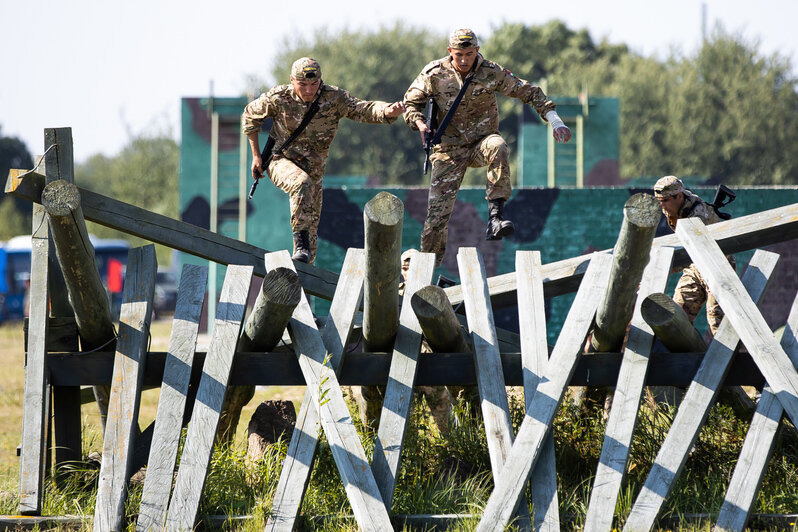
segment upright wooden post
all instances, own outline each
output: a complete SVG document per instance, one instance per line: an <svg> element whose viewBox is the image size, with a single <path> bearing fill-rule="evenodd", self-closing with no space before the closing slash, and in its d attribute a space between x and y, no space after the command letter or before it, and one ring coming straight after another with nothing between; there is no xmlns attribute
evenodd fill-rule
<svg viewBox="0 0 798 532"><path fill-rule="evenodd" d="M601 296L608 281L612 258L607 254L592 253L589 264L550 358L542 379L539 384L499 476L496 480L496 486L488 501L477 529L484 532L491 532L502 529L510 520L521 499L532 470L538 461L545 437L550 430L555 413L562 400L588 334Z"/></svg>
<svg viewBox="0 0 798 532"><path fill-rule="evenodd" d="M682 307L676 304L671 297L664 293L658 292L646 296L641 305L641 316L667 349L674 353L682 353L703 352L706 348L706 344L700 334L695 328Z"/></svg>
<svg viewBox="0 0 798 532"><path fill-rule="evenodd" d="M740 338L728 319L724 317L686 394L663 443L655 459L654 464L633 506L623 529L628 531L649 530L654 524L659 511L672 490L704 423L725 376ZM778 255L758 250L743 276L741 284L754 301L758 301L764 292L768 280L775 268Z"/></svg>
<svg viewBox="0 0 798 532"><path fill-rule="evenodd" d="M285 268L278 268L267 273L253 308L247 319L238 343L237 352L269 352L280 342L294 309L300 300L301 282L295 271ZM226 393L218 428L219 441L228 443L234 440L236 428L238 425L242 408L251 400L255 392L255 386L230 386Z"/></svg>
<svg viewBox="0 0 798 532"><path fill-rule="evenodd" d="M404 206L396 196L384 191L379 193L364 206L366 273L364 292L363 332L364 350L368 352L386 352L391 350L398 327L399 320L398 309L398 289L401 270L401 243Z"/></svg>
<svg viewBox="0 0 798 532"><path fill-rule="evenodd" d="M649 254L661 214L657 200L649 194L639 193L630 197L624 205L624 219L618 239L613 252L613 266L603 301L597 312L596 323L591 340L591 349L596 352L616 352L620 350L627 328L632 316L638 287L645 267L649 259Z"/></svg>
<svg viewBox="0 0 798 532"><path fill-rule="evenodd" d="M92 350L107 346L112 348L115 335L107 295L101 280L95 260L94 249L90 241L82 213L80 195L76 186L65 180L58 180L46 185L42 193L42 204L47 211L56 252L64 277L70 301L74 310L83 351ZM99 407L104 431L108 405L108 387L95 387L95 396Z"/></svg>
<svg viewBox="0 0 798 532"><path fill-rule="evenodd" d="M123 302L120 317L120 335L114 362L111 392L108 411L108 428L103 441L103 457L100 470L93 529L100 531L115 531L124 529L124 506L129 475L129 462L132 456L135 431L138 427L138 411L146 358L157 266L154 245L131 249L128 256L128 264L125 277Z"/></svg>

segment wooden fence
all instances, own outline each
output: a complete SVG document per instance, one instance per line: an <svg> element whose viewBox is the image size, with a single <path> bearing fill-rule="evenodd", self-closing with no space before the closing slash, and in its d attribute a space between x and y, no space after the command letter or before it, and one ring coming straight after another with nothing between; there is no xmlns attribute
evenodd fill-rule
<svg viewBox="0 0 798 532"><path fill-rule="evenodd" d="M461 284L446 290L446 310L461 302L473 352L419 354L422 337L437 334L410 304L400 304L391 280L399 264L398 245L369 253L370 246L385 245L401 227L401 201L379 195L365 210L365 233L382 234L363 250L349 249L340 274L293 262L286 251L270 252L77 188L72 183L71 131L67 128L47 130L45 173L11 171L5 192L35 202L20 474L20 513L56 521L64 518L41 516L42 487L48 449L48 421L52 409L55 465L81 458L80 386L109 387L94 530L123 530L124 505L130 471L148 464L137 529L191 530L196 521L227 387L273 384L305 384L306 390L272 505L268 530L291 530L295 525L321 427L329 443L357 524L364 530L392 530L399 522L391 509L414 385L478 385L495 487L481 515L477 530L500 530L511 521L522 529L560 529L551 424L569 386L616 386L603 447L594 481L584 529L611 530L644 386L668 384L688 389L653 467L626 520L625 530L652 530L722 385L758 385L763 392L716 524L718 530L742 530L750 516L783 413L798 422L798 298L779 343L756 307L779 257L758 250L740 279L724 255L798 237L798 204L705 227L692 219L680 220L675 236L653 238L651 200L636 196L625 207L625 220L615 249L544 265L537 251L518 251L515 272L489 278L476 248L461 248L457 255ZM153 245L132 249L128 261L118 333L98 349L85 349L87 333L94 330L93 342L103 340L104 311L74 304L76 289L94 297L93 263L78 276L73 268L61 280L55 273L80 245L86 219L229 266L218 302L210 346L204 354L195 350L208 269L184 266L167 353L146 351L156 266ZM663 292L671 267L694 262L727 315L704 354L651 353L655 335L640 309L646 296ZM288 284L292 275L302 284L285 317L295 353L240 352L252 275L268 276L277 271ZM387 389L372 462L368 462L341 391L342 384L387 384ZM546 344L544 298L573 291L577 294L552 352ZM408 302L432 282L434 256L420 253L411 263L403 301ZM362 309L363 337L392 337L385 354L346 353L344 348ZM161 385L156 423L137 435L138 404L143 386ZM506 387L524 386L526 414L517 434L512 433ZM492 308L510 304L518 306L520 335L496 328ZM310 294L332 300L329 316L318 322L307 302ZM583 354L586 346L625 339L619 352ZM173 488L180 430L188 423L188 432ZM54 216L69 219L70 227L51 232ZM396 311L395 319L373 319L373 312L385 317L386 303ZM246 330L257 337L257 327L251 311ZM532 499L526 502L523 491L532 479ZM21 527L27 518L0 522ZM750 355L737 353L740 341ZM368 287L386 278L387 286Z"/></svg>

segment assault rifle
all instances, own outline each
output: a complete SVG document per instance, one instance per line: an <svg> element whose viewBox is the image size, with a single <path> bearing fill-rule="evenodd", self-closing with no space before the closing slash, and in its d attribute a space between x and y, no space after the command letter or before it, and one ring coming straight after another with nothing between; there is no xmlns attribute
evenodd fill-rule
<svg viewBox="0 0 798 532"><path fill-rule="evenodd" d="M275 142L274 138L270 135L261 153L261 168L265 169L268 165L272 157ZM262 172L260 175L256 175L253 183L249 192L248 199L252 199L260 179L264 176Z"/></svg>
<svg viewBox="0 0 798 532"><path fill-rule="evenodd" d="M730 213L721 212L719 209L731 203L736 198L736 194L731 189L721 183L717 190L711 206L722 220L728 220L732 217Z"/></svg>
<svg viewBox="0 0 798 532"><path fill-rule="evenodd" d="M429 131L426 132L424 136L424 145L425 157L423 169L424 176L427 174L430 164L430 155L433 145L433 138L435 135L437 127L437 105L434 99L430 97L430 100L426 124Z"/></svg>

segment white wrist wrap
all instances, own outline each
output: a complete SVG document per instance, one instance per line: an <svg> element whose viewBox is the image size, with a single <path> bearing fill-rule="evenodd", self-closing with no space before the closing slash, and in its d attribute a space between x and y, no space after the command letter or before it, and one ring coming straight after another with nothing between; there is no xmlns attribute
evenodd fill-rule
<svg viewBox="0 0 798 532"><path fill-rule="evenodd" d="M555 111L552 110L545 113L546 120L551 124L553 130L565 126L564 123Z"/></svg>

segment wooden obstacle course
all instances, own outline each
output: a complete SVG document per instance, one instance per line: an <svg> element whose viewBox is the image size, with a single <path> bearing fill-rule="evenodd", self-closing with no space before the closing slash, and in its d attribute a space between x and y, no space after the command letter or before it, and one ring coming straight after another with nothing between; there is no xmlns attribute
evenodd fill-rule
<svg viewBox="0 0 798 532"><path fill-rule="evenodd" d="M462 352L419 355L423 319L407 302L431 280L430 258L413 260L405 301L399 309L395 289L382 289L366 307L379 308L391 299L398 325L375 322L382 337L379 353L343 353L363 296L369 250L349 250L341 275L293 263L286 252L268 253L111 200L79 191L85 216L114 224L98 205L114 205L136 232L157 237L160 243L214 260L243 259L241 265L230 265L219 305L213 339L208 353L195 353L197 317L204 277L183 273L189 286L181 286L180 296L190 301L185 324L176 313L169 354L147 353L141 341L153 295L142 282L139 294L126 296L122 322L132 335L120 333L117 352L131 357L114 363L107 352L48 354L46 307L50 238L64 240L63 236L34 233L32 307L26 386L25 419L34 443L23 446L21 466L21 511L39 514L45 450L44 422L48 411L48 389L108 384L116 373L129 375L112 389L109 421L117 428L117 439L106 437L108 458L118 451L119 459L104 458L94 528L116 530L123 525L120 511L131 462L136 398L145 384L163 384L162 400L175 406L171 419L159 412L153 438L168 451L160 476L151 475L161 491L156 496L145 486L138 526L142 531L165 522L169 528L186 529L194 527L227 385L307 383L307 392L273 503L272 530L292 528L312 466L317 421L327 436L358 525L365 530L387 530L395 526L389 514L406 426L410 391L415 384L479 384L496 488L485 507L479 530L496 530L520 514L522 526L530 526L527 504L519 504L530 478L536 478L532 491L536 528L556 529L559 523L553 466L552 420L568 385L618 386L589 508L586 528L603 531L611 526L643 386L650 383L690 385L678 430L697 432L721 382L747 384L769 379L740 462L717 523L725 529L741 529L748 519L766 460L750 450L759 444L770 449L783 410L796 421L798 389L795 309L780 347L753 304L758 295L748 296L723 255L758 242L795 238L796 222L788 219L798 206L773 210L774 223L769 226L764 213L709 226L680 222L676 236L654 239L644 255L652 257L644 272L624 353L581 354L595 315L616 283L610 274L615 257L605 252L542 266L538 252L518 252L516 272L488 279L476 248L461 248L457 256L463 284L446 290L450 304L463 302L475 353L467 353L462 339L453 343ZM704 355L650 354L653 334L641 317L641 296L663 290L668 267L693 259L727 312L726 325ZM288 327L296 353L247 353L239 351L247 294L253 273L263 275L278 268L297 269L304 286ZM340 390L341 384L383 384L390 382L378 435L381 459L369 465ZM552 354L548 354L542 308L545 295L577 286L576 298ZM517 295L521 353L502 352L490 304ZM174 494L165 510L180 430L190 381L199 385ZM525 387L527 414L517 435L512 434L504 386L510 384ZM661 503L649 504L642 493L626 524L630 531L654 527ZM333 299L330 314L320 331L307 301L308 293ZM749 268L762 290L773 261L772 254L757 253ZM16 173L8 179L7 190L26 190L34 202L38 177ZM674 480L680 467L668 465L662 459L651 475L652 491L664 500L670 487L655 478L665 468ZM682 464L691 445L670 448L667 440L661 453ZM753 355L730 362L737 332ZM133 260L125 284L135 285L134 274L154 273L154 261L139 269ZM376 260L381 267L399 269L396 249ZM149 226L154 220L175 229L176 236ZM187 234L207 239L194 250ZM161 438L160 422L170 427L171 436ZM154 466L156 449L151 447L150 461ZM380 199L395 208L393 197ZM33 220L45 220L43 208ZM672 368L658 376L654 368ZM392 284L389 273L378 278Z"/></svg>

